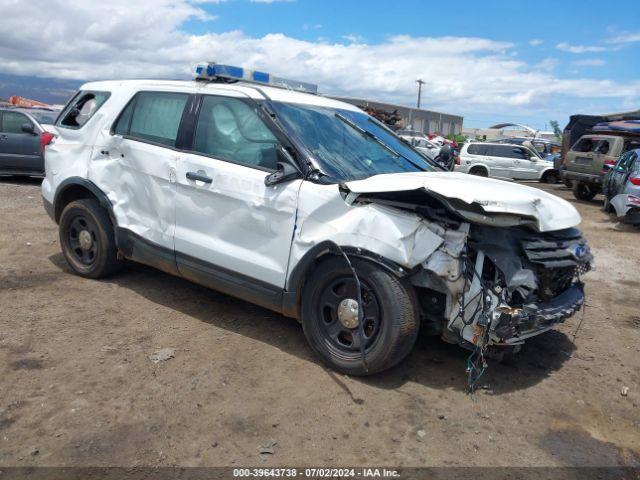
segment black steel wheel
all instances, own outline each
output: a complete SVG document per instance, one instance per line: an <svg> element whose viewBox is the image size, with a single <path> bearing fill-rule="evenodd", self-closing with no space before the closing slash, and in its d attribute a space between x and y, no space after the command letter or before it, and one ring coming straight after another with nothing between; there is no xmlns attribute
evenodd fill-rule
<svg viewBox="0 0 640 480"><path fill-rule="evenodd" d="M330 348L335 351L337 355L348 355L355 352L359 355L361 347L357 316L357 295L355 279L350 275L346 277L338 277L325 286L319 300L321 311L321 321L319 325L319 332ZM365 347L365 352L370 351L376 340L380 331L381 319L381 310L374 293L365 281L361 281L361 295L363 306L363 328Z"/></svg>
<svg viewBox="0 0 640 480"><path fill-rule="evenodd" d="M384 268L364 259L355 258L351 260L361 284L363 339L361 340L359 329L356 282L344 258L340 256L331 256L319 264L304 285L302 300L302 322L305 335L310 346L323 362L339 372L355 375L372 374L389 368L401 361L409 354L415 342L419 327L414 289ZM366 359L366 369L361 354L362 340Z"/></svg>
<svg viewBox="0 0 640 480"><path fill-rule="evenodd" d="M67 261L76 274L91 278L98 278L106 276L118 270L122 265L122 261L117 258L113 228L106 212L95 199L83 199L69 203L62 212L59 223L59 231L61 247Z"/></svg>

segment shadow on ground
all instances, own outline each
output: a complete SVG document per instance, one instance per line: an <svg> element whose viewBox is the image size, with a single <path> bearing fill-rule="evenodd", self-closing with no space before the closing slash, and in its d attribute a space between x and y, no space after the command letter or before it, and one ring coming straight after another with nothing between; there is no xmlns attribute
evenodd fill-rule
<svg viewBox="0 0 640 480"><path fill-rule="evenodd" d="M297 321L235 298L138 264L130 264L124 271L104 281L130 290L155 303L223 329L248 337L310 362L318 361L308 348L301 327ZM469 352L458 346L445 343L437 337L420 337L411 355L397 366L379 374L357 379L367 384L384 389L395 389L407 382L415 382L432 388L466 390L465 365ZM575 349L570 339L563 333L553 330L528 340L520 353L499 363L490 361L490 365L480 383L492 393L497 395L529 388L545 379L553 372L559 370ZM60 269L72 274L62 254L50 256L50 261Z"/></svg>

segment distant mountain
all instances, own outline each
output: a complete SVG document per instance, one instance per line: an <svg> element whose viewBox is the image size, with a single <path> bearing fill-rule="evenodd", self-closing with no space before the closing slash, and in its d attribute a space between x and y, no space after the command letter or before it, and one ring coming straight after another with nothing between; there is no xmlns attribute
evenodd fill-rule
<svg viewBox="0 0 640 480"><path fill-rule="evenodd" d="M7 99L12 95L16 95L43 102L53 104L65 104L84 81L79 80L63 80L48 78L43 78L28 76L19 76L0 73L0 98Z"/></svg>

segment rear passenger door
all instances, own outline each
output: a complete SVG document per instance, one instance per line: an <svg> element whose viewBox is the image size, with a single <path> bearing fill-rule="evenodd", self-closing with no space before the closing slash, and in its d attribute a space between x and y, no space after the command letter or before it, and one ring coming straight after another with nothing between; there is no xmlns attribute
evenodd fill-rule
<svg viewBox="0 0 640 480"><path fill-rule="evenodd" d="M175 272L174 251L176 185L176 168L179 153L176 146L182 117L191 97L187 93L152 91L144 91L136 94L120 114L105 145L95 148L88 177L111 199L118 226L133 234L141 249L135 254L141 262L155 264L154 257L167 262L157 267Z"/></svg>
<svg viewBox="0 0 640 480"><path fill-rule="evenodd" d="M490 176L495 177L512 178L514 165L514 160L511 152L513 148L519 148L512 145L507 145L496 144L492 145L487 145L487 162L491 169Z"/></svg>
<svg viewBox="0 0 640 480"><path fill-rule="evenodd" d="M177 188L175 245L178 267L182 275L193 280L239 296L237 292L251 284L258 293L281 292L284 287L294 226L297 197L301 179L265 187L265 177L276 170L277 162L277 150L281 143L256 105L244 97L224 96L204 95L196 113L196 121L190 152L182 155L177 168ZM230 284L237 284L237 291L228 290ZM253 302L261 303L258 297Z"/></svg>
<svg viewBox="0 0 640 480"><path fill-rule="evenodd" d="M28 117L20 112L6 110L1 112L0 123L0 169L7 171L26 172L40 172L43 170L42 159L40 152L40 143L38 129ZM27 124L32 125L36 134L26 133L22 131L22 125Z"/></svg>

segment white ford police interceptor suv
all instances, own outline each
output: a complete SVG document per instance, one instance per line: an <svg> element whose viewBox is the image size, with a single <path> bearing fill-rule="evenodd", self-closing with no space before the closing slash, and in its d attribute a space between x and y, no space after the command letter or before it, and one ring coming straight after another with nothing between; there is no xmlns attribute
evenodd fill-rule
<svg viewBox="0 0 640 480"><path fill-rule="evenodd" d="M85 84L57 118L55 139L46 149L46 177L41 186L46 211L59 225L61 248L71 268L79 275L96 279L115 273L128 258L299 319L311 348L325 363L342 372L359 375L385 370L408 356L421 326L482 356L486 351L515 350L526 338L540 334L575 313L584 302L580 274L588 270L592 255L577 228L581 216L568 202L534 188L465 174L445 172L373 118L351 105L299 90L313 91L313 86L239 68L210 64L198 68L195 81L106 81Z"/></svg>

